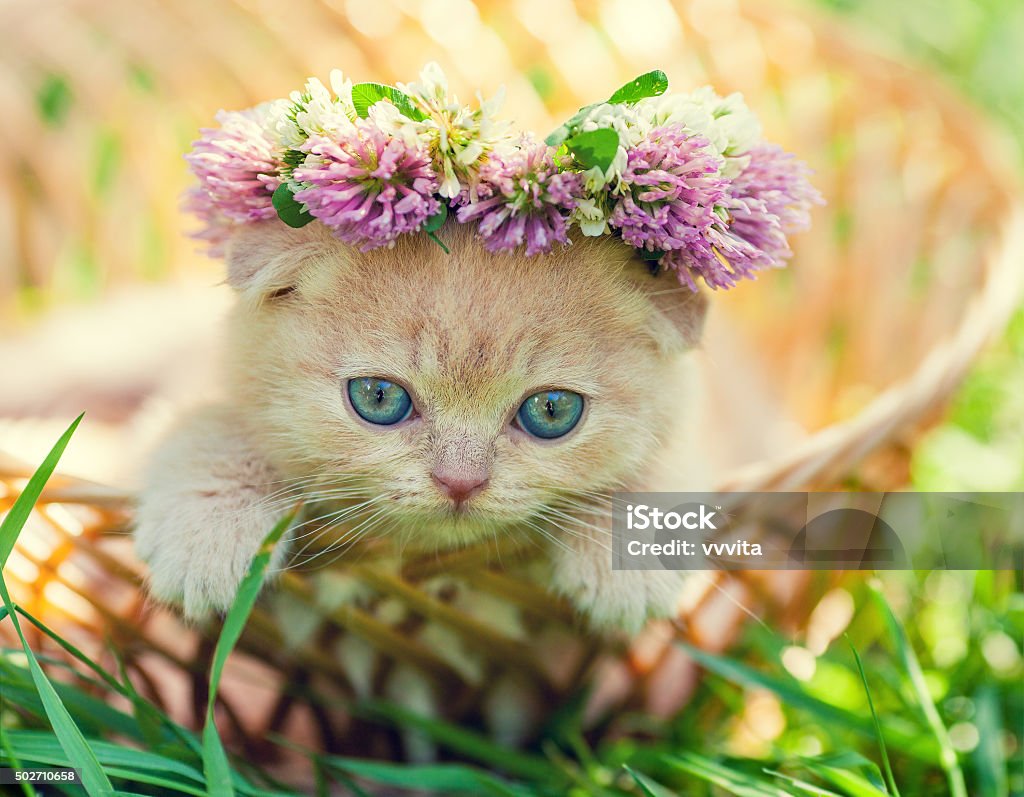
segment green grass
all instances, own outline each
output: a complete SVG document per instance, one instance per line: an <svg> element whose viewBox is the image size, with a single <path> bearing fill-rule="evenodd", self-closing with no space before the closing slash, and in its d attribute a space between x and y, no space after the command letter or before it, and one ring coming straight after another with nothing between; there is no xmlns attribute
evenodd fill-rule
<svg viewBox="0 0 1024 797"><path fill-rule="evenodd" d="M692 701L680 715L663 722L639 715L618 718L635 731L604 739L591 739L580 724L581 700L556 713L539 741L527 750L503 749L473 728L457 726L378 701L350 707L362 717L427 736L454 762L420 765L361 760L304 750L324 795L334 783L356 795L372 793L375 786L443 795L492 795L496 797L734 795L742 797L924 795L1003 797L1024 793L1021 722L1024 716L1023 669L1019 641L1024 635L1024 596L1019 572L981 572L889 573L883 581L852 581L835 589L847 590L857 608L845 634L817 657L815 673L794 677L783 664L786 649L800 642L753 623L729 657L686 648L706 673ZM110 672L12 602L3 583L4 621L13 624L22 645L0 655L5 710L0 727L0 766L72 766L82 771L83 784L56 787L63 794L293 795L257 766L225 751L213 716L221 672L256 600L273 545L291 522L287 518L269 533L224 623L211 670L206 724L199 734L181 726L139 694L123 672ZM33 505L78 423L77 419L56 445L0 527L0 560L6 561ZM781 719L770 733L753 738L743 730L754 698L768 695ZM38 627L73 663L34 652L25 641L24 622ZM124 697L131 711L115 708L105 698ZM273 738L274 743L297 750L287 739Z"/></svg>

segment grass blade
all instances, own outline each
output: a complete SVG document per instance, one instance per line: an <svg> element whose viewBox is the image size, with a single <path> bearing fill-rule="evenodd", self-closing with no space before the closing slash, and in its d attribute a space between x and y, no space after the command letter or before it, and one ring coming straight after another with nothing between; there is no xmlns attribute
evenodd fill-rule
<svg viewBox="0 0 1024 797"><path fill-rule="evenodd" d="M190 786L203 787L203 775L197 768L158 753L126 747L115 743L93 739L90 743L99 761L106 766L132 770L142 773L160 774L164 777L174 776L188 782ZM9 732L10 746L24 760L51 766L66 766L70 764L62 748L47 731L18 730Z"/></svg>
<svg viewBox="0 0 1024 797"><path fill-rule="evenodd" d="M69 654L97 675L105 686L131 702L133 706L138 733L125 730L122 723L120 732L143 740L151 747L166 742L160 733L160 729L165 729L198 755L199 749L191 732L173 721L148 701L136 690L129 677L119 652L110 645L108 649L117 661L121 680L116 678L78 648L64 639L47 625L20 606L15 606L16 611Z"/></svg>
<svg viewBox="0 0 1024 797"><path fill-rule="evenodd" d="M440 720L424 717L401 707L381 701L366 701L353 708L355 712L373 718L386 720L399 727L419 730L436 742L452 751L496 768L511 775L541 782L550 782L562 779L559 770L543 759L503 747L486 738L464 728Z"/></svg>
<svg viewBox="0 0 1024 797"><path fill-rule="evenodd" d="M919 662L909 642L904 628L897 618L877 585L870 583L871 594L884 618L901 660L928 725L939 747L939 762L946 774L951 797L967 797L967 791L963 774L957 755L929 691Z"/></svg>
<svg viewBox="0 0 1024 797"><path fill-rule="evenodd" d="M738 797L793 797L788 793L769 782L755 778L749 774L732 769L710 758L691 752L685 752L680 754L660 756L659 761L671 768L685 772L699 779L715 785Z"/></svg>
<svg viewBox="0 0 1024 797"><path fill-rule="evenodd" d="M211 668L206 719L202 734L203 761L208 791L210 797L232 797L235 793L233 778L224 747L217 730L214 714L217 693L225 664L230 654L240 637L261 589L274 547L292 523L298 510L297 508L282 518L266 536L257 555L253 560L225 619L215 650Z"/></svg>
<svg viewBox="0 0 1024 797"><path fill-rule="evenodd" d="M863 684L873 722L882 760L883 769L889 793L896 797L900 797L889 759L882 731L868 683L861 659L857 650L847 634L847 639L854 657L861 680Z"/></svg>
<svg viewBox="0 0 1024 797"><path fill-rule="evenodd" d="M641 773L624 764L622 768L630 775L645 797L676 797L675 793L660 785Z"/></svg>
<svg viewBox="0 0 1024 797"><path fill-rule="evenodd" d="M4 761L9 768L21 770L22 766L19 759L11 747L6 727L0 722L0 748L4 755ZM20 784L22 792L28 797L37 797L37 794L33 786L28 781L21 781Z"/></svg>
<svg viewBox="0 0 1024 797"><path fill-rule="evenodd" d="M887 793L882 782L876 785L869 779L855 771L825 764L808 762L803 765L812 773L826 782L841 789L849 797L886 797Z"/></svg>
<svg viewBox="0 0 1024 797"><path fill-rule="evenodd" d="M442 764L414 765L326 756L319 759L331 767L351 775L356 775L380 783L407 789L422 790L426 789L440 794L464 794L482 797L486 795L501 797L522 797L524 792L488 773L469 766L457 764Z"/></svg>
<svg viewBox="0 0 1024 797"><path fill-rule="evenodd" d="M790 788L799 789L802 795L810 795L813 797L843 797L843 795L815 785L775 770L765 769L764 772L786 782Z"/></svg>
<svg viewBox="0 0 1024 797"><path fill-rule="evenodd" d="M78 723L83 733L97 735L104 730L137 740L141 740L136 724L131 716L120 711L107 703L70 683L55 681L51 685L72 716L79 717ZM3 696L6 700L39 717L46 717L45 707L36 688L30 668L18 666L0 658L0 675L3 679Z"/></svg>
<svg viewBox="0 0 1024 797"><path fill-rule="evenodd" d="M839 726L855 731L870 738L874 738L874 731L870 723L852 712L826 702L804 691L798 682L754 669L738 661L709 653L683 641L677 641L679 645L700 665L728 681L742 686L768 689L780 697L788 706L806 711L823 724ZM898 729L893 725L886 725L889 740L895 739L907 754L928 761L937 761L938 751L929 738L925 743L914 734L905 729Z"/></svg>
<svg viewBox="0 0 1024 797"><path fill-rule="evenodd" d="M72 767L80 770L84 788L91 797L106 797L113 793L113 787L91 748L40 666L28 643L16 614L12 612L10 617L28 660L31 675L48 720ZM10 611L12 604L5 581L0 576L0 595Z"/></svg>
<svg viewBox="0 0 1024 797"><path fill-rule="evenodd" d="M98 676L105 685L122 696L131 699L133 691L126 687L81 650L67 641L20 605L15 605L15 609L18 613L69 654Z"/></svg>
<svg viewBox="0 0 1024 797"><path fill-rule="evenodd" d="M0 524L0 570L4 567L18 537L43 489L53 472L69 441L84 416L80 414L61 437L27 483L20 495ZM13 611L12 607L7 605L8 611Z"/></svg>
<svg viewBox="0 0 1024 797"><path fill-rule="evenodd" d="M90 796L105 797L113 794L113 787L95 755L41 667L26 639L4 578L0 574L0 594L27 658L31 675L49 721L71 765L80 770L84 788ZM82 420L81 414L61 437L33 475L0 526L0 567L5 564L46 483L52 474L72 435Z"/></svg>
<svg viewBox="0 0 1024 797"><path fill-rule="evenodd" d="M975 767L978 775L981 797L1008 797L1009 789L1006 754L1003 746L1004 730L1000 716L998 695L994 687L988 686L979 691L975 696L976 713L975 720L979 733L980 741L974 752Z"/></svg>

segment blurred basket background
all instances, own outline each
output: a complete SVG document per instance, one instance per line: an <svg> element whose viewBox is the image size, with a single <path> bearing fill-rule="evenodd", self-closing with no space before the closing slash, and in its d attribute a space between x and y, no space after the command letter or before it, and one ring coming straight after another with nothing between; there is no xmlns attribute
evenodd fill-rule
<svg viewBox="0 0 1024 797"><path fill-rule="evenodd" d="M998 332L1020 297L1024 235L1014 151L961 99L928 75L896 63L803 8L764 2L636 0L520 0L514 3L426 0L277 3L254 0L55 2L41 4L20 0L1 7L0 105L5 111L6 156L0 163L4 263L0 270L0 335L20 333L47 307L101 298L119 285L197 278L216 283L219 266L196 254L176 202L188 179L181 153L219 108L247 107L339 66L356 80L410 80L427 59L442 62L460 96L507 86L506 114L541 132L638 73L662 67L675 88L711 82L720 93L742 90L770 135L810 163L829 205L815 212L814 230L797 238L792 266L714 299L741 349L754 354L780 404L808 435L766 460L742 463L723 482L731 487L797 488L841 484L893 490L906 484L909 455L987 339ZM352 696L402 693L416 703L466 721L495 722L504 699L534 724L586 682L602 685L593 717L613 708L650 705L655 693L683 701L693 673L665 643L676 630L657 624L633 641L591 639L559 601L533 588L523 574L530 551L509 551L504 572L481 566L480 552L470 550L393 570L372 560L315 574L291 573L251 622L224 686L223 706L240 745L254 751L268 727L334 749L400 756L400 740L366 730L343 710ZM171 613L147 604L130 548L131 494L120 488L66 477L55 480L8 566L15 600L100 658L113 646L146 692L193 722L201 716L212 635L184 630ZM685 634L712 648L726 643L744 604L782 624L800 624L814 602L796 580L749 576L722 584L694 602ZM319 579L342 579L371 595L360 607L321 605ZM0 464L0 509L12 502L30 469L10 450ZM136 397L113 422L125 422L145 397Z"/></svg>

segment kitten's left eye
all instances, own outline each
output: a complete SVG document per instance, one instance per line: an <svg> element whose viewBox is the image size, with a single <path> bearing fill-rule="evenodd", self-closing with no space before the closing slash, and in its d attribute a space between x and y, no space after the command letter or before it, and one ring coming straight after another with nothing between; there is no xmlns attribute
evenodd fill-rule
<svg viewBox="0 0 1024 797"><path fill-rule="evenodd" d="M577 425L583 412L584 400L579 394L565 390L546 390L534 394L526 399L517 411L517 419L522 429L533 436L543 439L552 439L564 436Z"/></svg>
<svg viewBox="0 0 1024 797"><path fill-rule="evenodd" d="M411 415L413 407L411 398L406 390L393 382L377 378L356 378L348 381L348 396L355 411L365 420L376 425L393 425L407 419Z"/></svg>

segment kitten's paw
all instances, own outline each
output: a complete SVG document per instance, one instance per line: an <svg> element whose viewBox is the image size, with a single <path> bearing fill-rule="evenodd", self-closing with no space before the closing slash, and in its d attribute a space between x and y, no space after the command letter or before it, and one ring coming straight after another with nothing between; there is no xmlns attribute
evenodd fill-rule
<svg viewBox="0 0 1024 797"><path fill-rule="evenodd" d="M640 571L612 570L607 551L589 555L585 552L565 553L555 561L554 586L587 616L593 626L604 629L620 629L633 633L640 630L649 619L676 617L688 574L680 571Z"/></svg>
<svg viewBox="0 0 1024 797"><path fill-rule="evenodd" d="M173 508L160 509L160 501L148 496L142 500L136 532L136 551L149 566L148 589L157 601L181 606L184 615L191 620L199 620L214 612L223 613L230 608L240 584L259 549L263 538L279 518L251 507L228 514L222 505L206 496L178 496ZM280 567L286 546L279 544L275 550L270 565L271 572Z"/></svg>
<svg viewBox="0 0 1024 797"><path fill-rule="evenodd" d="M266 535L288 508L265 502L275 480L272 470L256 455L219 410L211 408L186 418L156 453L136 514L135 545L137 554L149 565L148 589L158 601L181 605L187 618L197 620L213 611L224 612L231 606L240 583ZM281 565L287 545L277 544L270 565L271 573Z"/></svg>

